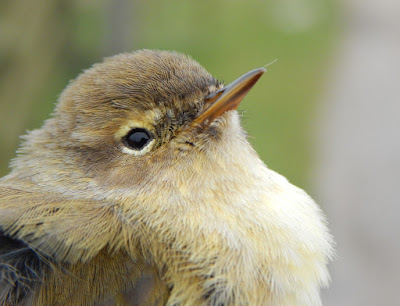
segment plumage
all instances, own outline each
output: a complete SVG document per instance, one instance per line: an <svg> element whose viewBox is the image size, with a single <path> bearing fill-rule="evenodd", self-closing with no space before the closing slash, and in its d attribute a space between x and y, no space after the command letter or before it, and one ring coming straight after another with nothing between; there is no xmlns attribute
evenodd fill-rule
<svg viewBox="0 0 400 306"><path fill-rule="evenodd" d="M207 110L207 98L224 91L224 86L192 59L175 52L144 50L112 57L84 72L65 89L51 118L40 129L27 133L12 166L12 172L0 180L0 305L174 305L320 305L319 288L328 284L329 276L326 265L332 255L332 241L322 212L308 195L265 166L248 142L240 125L238 113L232 107L206 124L195 124ZM126 134L137 128L150 132L151 138L143 150L131 149L126 143Z"/></svg>

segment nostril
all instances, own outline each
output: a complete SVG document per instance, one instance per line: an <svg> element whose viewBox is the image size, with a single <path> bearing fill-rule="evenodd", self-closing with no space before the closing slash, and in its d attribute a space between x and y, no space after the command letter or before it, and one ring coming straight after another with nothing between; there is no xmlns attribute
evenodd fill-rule
<svg viewBox="0 0 400 306"><path fill-rule="evenodd" d="M204 101L206 105L209 105L215 101L221 96L224 91L224 88L222 88L208 95L204 98Z"/></svg>

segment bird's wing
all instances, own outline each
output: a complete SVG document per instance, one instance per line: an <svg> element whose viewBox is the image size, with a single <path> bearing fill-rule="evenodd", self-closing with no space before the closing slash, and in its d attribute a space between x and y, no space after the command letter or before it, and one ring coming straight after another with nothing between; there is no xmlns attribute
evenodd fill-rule
<svg viewBox="0 0 400 306"><path fill-rule="evenodd" d="M28 290L32 289L40 282L45 268L62 261L68 263L83 262L89 260L107 246L113 247L118 243L116 238L122 227L111 205L98 201L82 199L70 199L54 194L31 191L0 185L0 304L14 304L24 298Z"/></svg>
<svg viewBox="0 0 400 306"><path fill-rule="evenodd" d="M107 245L114 241L119 232L121 225L112 205L99 201L84 199L69 199L62 196L50 193L42 193L0 186L0 227L3 233L12 238L21 240L42 253L61 261L73 263L79 261L85 261L91 258Z"/></svg>

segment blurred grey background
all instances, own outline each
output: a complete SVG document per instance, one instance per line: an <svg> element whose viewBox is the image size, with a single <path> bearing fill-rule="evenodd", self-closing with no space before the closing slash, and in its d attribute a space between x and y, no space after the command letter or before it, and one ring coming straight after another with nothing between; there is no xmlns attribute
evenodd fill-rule
<svg viewBox="0 0 400 306"><path fill-rule="evenodd" d="M50 114L62 89L83 70L107 56L143 48L178 50L191 55L216 77L229 82L251 69L265 65L277 59L242 104L243 122L257 151L269 167L283 174L293 183L307 190L317 201L326 213L337 241L337 258L331 266L333 286L323 292L324 305L400 305L397 292L400 287L400 221L400 203L398 199L400 162L400 0L205 0L201 1L111 0L5 0L0 2L0 176L9 172L8 163L15 153L21 135L27 130L38 128Z"/></svg>
<svg viewBox="0 0 400 306"><path fill-rule="evenodd" d="M338 258L332 266L333 286L325 294L326 305L400 305L399 291L400 287L400 202L399 198L400 184L399 174L400 170L400 0L348 0L341 3L341 15L338 39L332 54L331 65L317 112L318 116L315 121L316 141L314 145L315 154L314 189L328 214L337 242Z"/></svg>

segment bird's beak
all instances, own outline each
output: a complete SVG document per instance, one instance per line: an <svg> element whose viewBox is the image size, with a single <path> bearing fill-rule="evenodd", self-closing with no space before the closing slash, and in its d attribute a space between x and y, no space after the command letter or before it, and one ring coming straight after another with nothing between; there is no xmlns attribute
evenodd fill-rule
<svg viewBox="0 0 400 306"><path fill-rule="evenodd" d="M210 123L226 111L237 109L242 100L266 70L265 68L257 68L243 75L230 84L223 88L205 97L205 109L193 122L197 125L206 125Z"/></svg>

